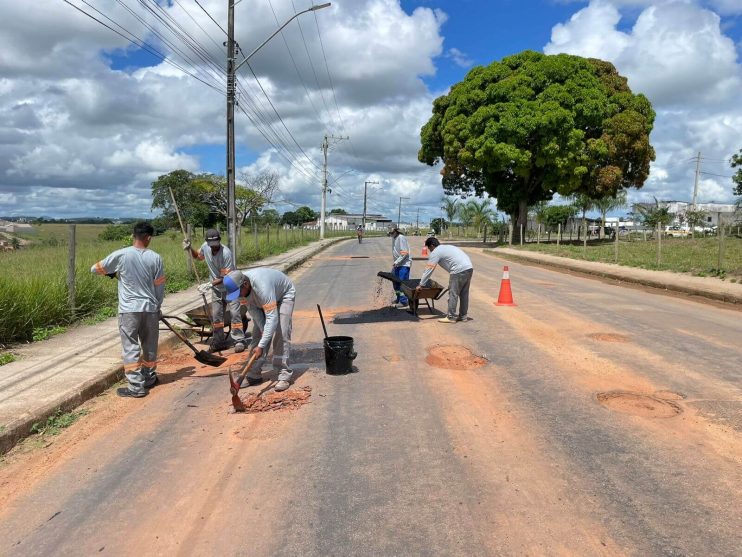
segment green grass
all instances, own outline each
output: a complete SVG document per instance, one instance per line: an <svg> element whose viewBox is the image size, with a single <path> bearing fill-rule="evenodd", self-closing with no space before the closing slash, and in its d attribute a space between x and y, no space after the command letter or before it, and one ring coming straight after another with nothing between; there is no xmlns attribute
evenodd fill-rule
<svg viewBox="0 0 742 557"><path fill-rule="evenodd" d="M90 412L85 409L63 413L60 409L44 422L37 422L32 425L30 432L39 436L50 435L57 435L64 429L71 425L81 417L89 413Z"/></svg>
<svg viewBox="0 0 742 557"><path fill-rule="evenodd" d="M3 352L1 353L0 354L0 366L16 361L16 359L15 355L9 352Z"/></svg>
<svg viewBox="0 0 742 557"><path fill-rule="evenodd" d="M721 268L718 268L719 238L663 238L661 262L659 267L656 262L657 254L657 245L655 241L619 241L619 264L627 266L655 270L665 270L688 273L698 276L715 276L736 281L742 280L742 238L728 237L725 240L724 260ZM513 248L584 260L611 263L615 262L613 241L606 241L589 243L585 254L582 244L561 244L558 248L553 241L549 244L540 244L530 243L523 246L513 246Z"/></svg>
<svg viewBox="0 0 742 557"><path fill-rule="evenodd" d="M79 321L89 324L101 321L116 314L117 302L117 281L90 273L90 267L111 252L131 243L101 241L97 239L105 225L77 225L76 268L76 300L74 313L70 312L66 283L68 250L66 245L67 225L51 224L38 227L37 239L45 239L32 246L12 252L0 253L0 346L6 346L12 343L42 340ZM243 265L317 240L318 231L281 231L274 230L259 232L257 249L251 231L243 230L239 263ZM166 292L171 293L185 289L196 281L188 271L180 232L170 231L153 239L149 247L163 256L167 279ZM196 262L200 277L203 281L209 276L204 262ZM352 233L327 231L326 237L348 235ZM199 230L193 244L197 247L203 241Z"/></svg>

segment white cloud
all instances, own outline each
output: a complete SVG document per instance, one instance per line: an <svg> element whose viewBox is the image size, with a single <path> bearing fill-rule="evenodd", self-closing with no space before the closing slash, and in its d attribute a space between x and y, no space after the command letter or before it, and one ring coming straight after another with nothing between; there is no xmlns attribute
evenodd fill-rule
<svg viewBox="0 0 742 557"><path fill-rule="evenodd" d="M454 61L454 63L463 68L467 68L473 65L474 61L463 52L457 48L450 48L446 53L446 57Z"/></svg>
<svg viewBox="0 0 742 557"><path fill-rule="evenodd" d="M742 66L738 63L735 43L723 33L718 14L691 1L670 0L663 2L636 0L593 0L588 6L574 14L569 21L553 28L551 41L543 50L548 53L563 52L600 58L613 62L621 73L627 77L634 93L646 93L658 113L651 140L657 152L657 160L652 169L652 174L642 190L631 195L636 199L655 196L674 199L691 199L695 169L691 160L699 150L707 160L708 171L722 175L730 173L729 167L719 162L726 159L739 148L739 127L742 122L742 108L737 100L742 86ZM703 179L699 187L700 200L728 201L733 198L731 180L719 177ZM621 6L644 6L630 30L620 31Z"/></svg>

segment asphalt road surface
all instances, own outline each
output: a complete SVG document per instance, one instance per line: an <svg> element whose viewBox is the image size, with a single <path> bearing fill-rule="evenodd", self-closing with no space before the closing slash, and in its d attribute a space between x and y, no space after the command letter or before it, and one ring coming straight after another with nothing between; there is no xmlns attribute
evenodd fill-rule
<svg viewBox="0 0 742 557"><path fill-rule="evenodd" d="M362 245L349 241L331 248L294 274L298 292L294 323L295 389L311 387L310 403L293 410L233 415L224 370L201 367L179 351L161 365L162 384L143 400L123 400L109 394L92 403L92 411L51 443L0 466L0 555L468 555L740 555L742 548L742 324L739 311L523 265L509 264L516 307L496 307L504 260L470 249L475 267L470 322L445 325L421 309L420 319L389 307L392 283L376 278L376 271L390 269L390 240L368 238ZM325 375L317 303L323 306L330 334L355 337L357 373L341 376ZM416 257L411 276L419 278L425 263ZM434 278L447 285L446 273L437 269ZM411 245L418 256L423 241L415 237Z"/></svg>

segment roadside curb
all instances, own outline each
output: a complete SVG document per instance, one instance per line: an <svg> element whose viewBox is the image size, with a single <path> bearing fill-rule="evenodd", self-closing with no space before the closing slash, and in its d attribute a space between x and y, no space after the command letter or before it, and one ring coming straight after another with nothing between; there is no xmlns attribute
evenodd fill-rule
<svg viewBox="0 0 742 557"><path fill-rule="evenodd" d="M605 278L625 283L637 284L667 291L701 297L742 307L742 295L697 287L664 280L660 278L649 278L637 277L625 274L617 270L602 269L586 267L580 264L574 264L567 258L563 261L558 261L509 252L498 251L497 249L483 249L484 254L522 263L548 267L559 270L566 270L584 275Z"/></svg>
<svg viewBox="0 0 742 557"><path fill-rule="evenodd" d="M5 454L19 442L30 435L34 424L44 422L59 411L68 412L76 408L85 402L97 396L118 382L123 379L123 363L101 370L100 376L90 379L66 392L55 401L21 415L9 424L5 424L5 428L0 433L0 455ZM275 266L283 272L288 274L324 250L340 242L351 238L350 236L329 239L295 258ZM178 338L171 333L160 334L158 346L158 354L178 344Z"/></svg>

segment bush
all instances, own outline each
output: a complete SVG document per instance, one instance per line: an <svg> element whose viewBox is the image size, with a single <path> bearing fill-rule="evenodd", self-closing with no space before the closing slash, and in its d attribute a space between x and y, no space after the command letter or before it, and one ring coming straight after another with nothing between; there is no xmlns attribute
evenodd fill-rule
<svg viewBox="0 0 742 557"><path fill-rule="evenodd" d="M99 236L100 240L111 241L118 241L130 239L133 231L133 224L120 224L116 225L112 224L107 226Z"/></svg>

